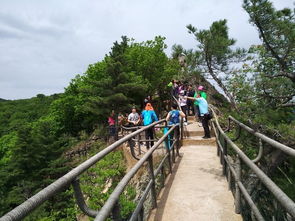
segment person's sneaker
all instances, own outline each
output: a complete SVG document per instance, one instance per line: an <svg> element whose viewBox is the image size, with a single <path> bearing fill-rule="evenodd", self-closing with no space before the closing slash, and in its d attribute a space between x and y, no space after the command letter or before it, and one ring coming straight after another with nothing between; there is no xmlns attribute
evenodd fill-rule
<svg viewBox="0 0 295 221"><path fill-rule="evenodd" d="M201 138L206 139L210 139L212 137L204 136Z"/></svg>
<svg viewBox="0 0 295 221"><path fill-rule="evenodd" d="M184 125L187 126L189 124L186 122L184 122Z"/></svg>

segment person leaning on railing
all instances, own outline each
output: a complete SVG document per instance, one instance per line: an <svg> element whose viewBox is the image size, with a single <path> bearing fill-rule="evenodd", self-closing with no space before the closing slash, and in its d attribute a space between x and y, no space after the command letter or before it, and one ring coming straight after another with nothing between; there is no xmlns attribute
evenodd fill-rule
<svg viewBox="0 0 295 221"><path fill-rule="evenodd" d="M208 104L206 100L202 97L199 96L195 98L193 97L189 97L187 98L193 100L198 101L199 110L200 114L200 118L202 123L202 125L204 129L204 134L203 138L206 139L211 138L209 127L209 118L210 114L209 113Z"/></svg>

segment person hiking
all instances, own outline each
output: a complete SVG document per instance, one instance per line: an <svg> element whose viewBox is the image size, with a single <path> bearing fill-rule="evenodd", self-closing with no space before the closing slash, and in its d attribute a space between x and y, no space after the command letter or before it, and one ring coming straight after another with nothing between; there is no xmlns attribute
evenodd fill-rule
<svg viewBox="0 0 295 221"><path fill-rule="evenodd" d="M185 118L186 116L184 112L182 111L177 110L178 106L179 105L175 104L176 103L172 104L171 110L167 115L166 120L169 126L170 125L175 125L180 123L180 117ZM179 126L177 126L176 130L175 128L175 133L170 137L174 137L176 140L179 135Z"/></svg>
<svg viewBox="0 0 295 221"><path fill-rule="evenodd" d="M158 118L151 104L152 103L147 103L145 107L145 110L143 110L141 115L143 120L143 125L146 126L150 125L151 124L156 121L158 121ZM145 131L146 140L151 140L155 139L154 138L154 128L152 127L146 130ZM154 145L154 141L150 141L149 143L148 141L146 143L148 149Z"/></svg>
<svg viewBox="0 0 295 221"><path fill-rule="evenodd" d="M188 101L187 99L188 115L189 116L191 116L190 112L191 114L192 112L192 116L195 116L195 112L194 103L193 101L189 99ZM195 92L192 86L193 85L189 85L188 87L187 96L190 97L194 97Z"/></svg>
<svg viewBox="0 0 295 221"><path fill-rule="evenodd" d="M185 91L183 90L181 90L179 96L179 102L182 112L186 114L184 115L187 115L187 96L185 96ZM187 125L187 118L184 118L184 125Z"/></svg>
<svg viewBox="0 0 295 221"><path fill-rule="evenodd" d="M115 140L116 131L115 122L115 114L114 109L110 114L109 118L108 116L109 133L109 138L113 138ZM110 140L109 141L110 143Z"/></svg>
<svg viewBox="0 0 295 221"><path fill-rule="evenodd" d="M194 98L200 97L199 96L204 98L205 100L207 99L207 95L204 90L204 87L200 85L201 86L198 86L197 90L194 95ZM196 121L198 118L200 122L202 122L200 117L199 104L198 100L195 100L194 103L195 115Z"/></svg>
<svg viewBox="0 0 295 221"><path fill-rule="evenodd" d="M201 120L204 131L204 135L203 138L206 139L211 138L209 127L209 113L208 104L204 97L201 97L200 95L196 98L192 97L188 97L188 99L192 99L198 102L199 112L200 116L200 120Z"/></svg>
<svg viewBox="0 0 295 221"><path fill-rule="evenodd" d="M137 112L136 108L134 107L133 106L132 111L128 116L128 126L133 127L138 125L140 121L140 116Z"/></svg>

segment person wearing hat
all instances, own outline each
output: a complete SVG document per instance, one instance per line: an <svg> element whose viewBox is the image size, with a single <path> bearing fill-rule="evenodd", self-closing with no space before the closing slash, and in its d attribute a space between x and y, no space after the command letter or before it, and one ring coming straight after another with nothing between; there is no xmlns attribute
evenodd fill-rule
<svg viewBox="0 0 295 221"><path fill-rule="evenodd" d="M209 113L208 104L205 98L198 95L198 97L188 97L188 99L192 99L193 100L198 101L199 115L199 117L201 121L204 131L204 135L203 138L206 139L211 138L209 126Z"/></svg>
<svg viewBox="0 0 295 221"><path fill-rule="evenodd" d="M201 86L198 86L197 91L195 91L194 98L201 97L205 99L205 100L207 99L207 95L203 86L199 85ZM200 114L199 105L199 101L195 99L194 103L195 115L196 121L198 118L201 123Z"/></svg>
<svg viewBox="0 0 295 221"><path fill-rule="evenodd" d="M152 103L147 103L144 110L141 115L143 120L143 125L146 126L147 126L151 124L156 121L158 121L158 118L151 104ZM146 130L145 131L146 140L152 140L154 139L154 128L152 127ZM148 141L146 143L148 149L154 145L154 141L150 141L150 144ZM148 145L151 144L151 146Z"/></svg>

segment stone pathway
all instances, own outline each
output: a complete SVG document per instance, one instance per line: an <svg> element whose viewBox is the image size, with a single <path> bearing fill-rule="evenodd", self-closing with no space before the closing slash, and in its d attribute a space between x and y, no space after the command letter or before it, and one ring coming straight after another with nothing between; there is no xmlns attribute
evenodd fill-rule
<svg viewBox="0 0 295 221"><path fill-rule="evenodd" d="M168 179L165 187L160 195L158 206L151 214L149 218L150 221L237 221L243 220L240 215L235 214L234 209L234 200L232 194L228 189L228 185L224 176L222 176L222 167L216 154L216 149L215 138L207 139L202 139L203 133L203 129L195 122L191 120L189 125L186 128L188 137L183 140L183 145L180 150L181 157L178 159L178 163L175 165L173 173Z"/></svg>

